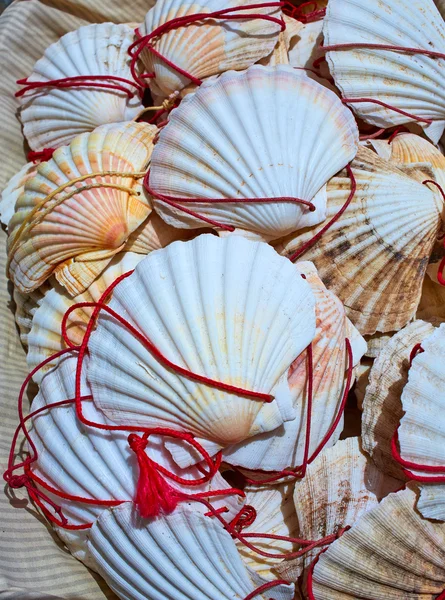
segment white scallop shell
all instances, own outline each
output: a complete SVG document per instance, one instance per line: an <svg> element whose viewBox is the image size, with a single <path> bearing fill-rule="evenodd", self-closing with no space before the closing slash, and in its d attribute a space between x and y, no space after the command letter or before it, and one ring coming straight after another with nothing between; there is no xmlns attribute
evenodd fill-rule
<svg viewBox="0 0 445 600"><path fill-rule="evenodd" d="M101 316L89 342L90 362L88 368L88 377L97 406L111 419L121 423L151 426L160 425L188 431L221 447L261 432L271 430L294 417L287 386L283 385L289 365L312 340L315 329L314 300L311 290L290 262L278 256L270 246L235 235L221 239L211 235L202 235L189 242L176 242L164 249L151 253L136 268L135 273L116 287L109 306L140 330L171 361L200 375L257 392L284 394L285 401L267 403L243 397L195 382L168 369L124 327L108 316Z"/></svg>
<svg viewBox="0 0 445 600"><path fill-rule="evenodd" d="M416 464L440 467L445 467L445 419L444 412L445 398L444 394L445 384L445 373L443 365L443 359L445 355L445 324L443 324L421 342L424 352L418 353L414 358L408 374L408 380L405 386L401 397L404 414L401 420L398 435L401 455L403 459ZM428 518L440 518L445 521L445 485L436 486L432 491L424 488L422 492L423 499L418 508ZM416 475L424 476L427 480L439 476L445 476L445 471L437 474L425 472L421 469L409 468ZM425 507L427 505L424 513L421 507Z"/></svg>
<svg viewBox="0 0 445 600"><path fill-rule="evenodd" d="M296 264L297 271L304 275L315 296L316 332L312 342L314 375L313 380L313 396L309 456L315 451L337 416L344 390L348 365L345 338L350 338L353 351L353 367L359 362L366 349L366 343L347 318L342 304L336 296L325 287L312 263L308 262L301 262ZM292 364L288 372L288 382L297 416L294 420L284 423L280 428L245 441L224 451L224 460L229 463L253 470L278 471L301 464L304 457L306 434L307 406L307 356L304 352ZM343 428L343 417L329 441L329 445L335 444Z"/></svg>
<svg viewBox="0 0 445 600"><path fill-rule="evenodd" d="M17 200L23 191L24 186L27 180L35 175L37 167L33 162L30 162L25 165L11 178L1 194L0 205L0 222L7 227L15 211L15 205Z"/></svg>
<svg viewBox="0 0 445 600"><path fill-rule="evenodd" d="M351 167L358 187L353 199L340 217L302 257L314 262L324 283L344 302L348 316L363 335L398 330L413 318L420 300L422 283L439 228L444 204L439 192L422 184L390 163L379 158L373 151L360 147ZM346 203L351 191L351 180L343 174L330 180L327 189L328 199L327 220L332 219ZM277 244L277 250L287 255L291 255L314 237L322 228L324 224L305 232L292 234Z"/></svg>
<svg viewBox="0 0 445 600"><path fill-rule="evenodd" d="M128 237L150 214L151 209L140 194L140 185L132 176L96 176L67 187L48 200L49 195L77 178L95 173L112 172L136 173L146 169L152 152L153 141L157 128L148 124L131 122L112 126L106 125L76 137L69 145L56 150L52 159L38 165L36 174L25 182L24 190L16 203L16 211L9 224L10 234L8 249L10 260L10 274L17 288L24 293L31 291L40 285L53 273L61 284L73 295L80 293L97 277L113 256L122 249ZM106 187L96 187L88 190L88 186L103 183L124 186L123 190ZM72 194L78 186L82 191Z"/></svg>
<svg viewBox="0 0 445 600"><path fill-rule="evenodd" d="M323 19L303 24L298 34L298 38L289 52L289 62L292 67L305 68L305 67L310 68L313 66L313 62L320 56L320 52L318 48L322 45L323 37L322 33L323 25Z"/></svg>
<svg viewBox="0 0 445 600"><path fill-rule="evenodd" d="M364 449L368 452L380 470L402 480L406 479L399 465L393 460L390 443L396 429L403 414L401 399L402 391L408 379L409 360L412 349L435 330L431 324L421 321L414 321L392 337L379 354L371 370L369 381L363 404L362 427L362 441Z"/></svg>
<svg viewBox="0 0 445 600"><path fill-rule="evenodd" d="M142 519L133 511L131 505L126 504L114 509L104 511L91 530L88 543L89 552L99 572L114 592L125 600L242 600L256 588L249 576L249 572L243 564L233 540L220 523L184 506L179 506L172 514L163 516L150 521ZM277 600L291 600L294 596L294 584L280 586L272 590ZM266 600L267 595L258 596L259 600Z"/></svg>
<svg viewBox="0 0 445 600"><path fill-rule="evenodd" d="M288 537L298 537L298 522L293 501L293 494L294 484L285 483L273 487L269 486L261 487L253 486L245 489L246 495L246 505L253 506L257 512L257 516L253 524L242 529L243 533L255 533L270 534ZM282 558L274 558L262 557L237 540L237 546L245 564L265 579L270 579L273 574L272 569L282 562ZM268 553L281 555L297 550L296 545L286 540L275 540L256 538L248 538L249 542Z"/></svg>
<svg viewBox="0 0 445 600"><path fill-rule="evenodd" d="M278 39L280 28L278 24L262 19L230 20L220 19L206 20L164 33L152 42L155 50L174 64L194 76L201 79L230 70L243 70L271 53ZM198 1L170 0L159 0L147 14L141 28L141 35L148 34L169 20L187 15L212 12L223 9L249 6L249 0L232 0L224 2L217 0ZM166 97L188 85L190 80L173 69L149 51L144 50L140 56L148 72L155 72L155 78L150 80L150 89L157 96ZM254 13L280 18L282 14L278 6L255 8ZM247 9L245 14L252 14L252 10Z"/></svg>
<svg viewBox="0 0 445 600"><path fill-rule="evenodd" d="M187 208L220 223L256 233L268 239L276 238L302 227L319 223L325 216L325 194L322 189L328 179L352 159L357 151L357 128L350 112L343 107L336 96L298 71L284 65L274 67L255 66L242 73L228 72L217 79L206 82L192 95L187 96L171 114L169 123L161 132L153 153L150 177L150 185L154 191L163 195L196 199L231 198L247 199L237 204L186 203ZM195 228L204 226L202 221L158 200L154 200L155 208L165 221L177 227ZM286 202L250 203L249 198L292 197L314 202L317 208L315 212L300 204Z"/></svg>
<svg viewBox="0 0 445 600"><path fill-rule="evenodd" d="M91 131L103 124L129 121L140 112L142 105L134 87L123 83L124 87L135 93L134 98L129 99L126 93L115 90L90 87L51 88L41 88L27 93L21 97L22 108L20 117L24 127L24 134L31 148L38 151L47 148L56 148L70 143L73 138L82 133ZM133 41L133 30L126 25L118 25L111 23L101 23L81 27L64 35L58 41L47 48L42 58L37 61L28 81L48 81L70 77L90 75L110 75L132 80L129 64L128 48Z"/></svg>
<svg viewBox="0 0 445 600"><path fill-rule="evenodd" d="M32 468L34 473L54 488L68 494L94 500L118 500L128 502L134 499L138 477L138 468L136 456L127 442L128 432L106 431L83 425L77 417L75 406L71 404L63 407L53 408L32 418L31 437L37 449L38 459ZM43 378L39 392L33 403L33 410L74 397L77 358L63 358L60 364ZM50 497L61 506L70 524L81 525L94 522L105 508L101 506L63 499L49 492ZM199 479L203 475L196 466L184 471L177 467L164 447L164 440L158 436L151 436L146 452L150 457L175 474L186 479ZM89 529L74 532L58 527L57 531L77 558L88 561L86 554L86 540ZM233 494L219 498L209 498L215 509L226 507L225 518L229 521L234 518L245 502L241 497ZM185 493L205 492L214 489L225 489L229 487L225 480L217 473L210 482L191 487L180 484L168 479L171 486ZM86 401L82 403L84 417L94 422L104 424L111 424L92 402ZM205 513L208 509L201 504L193 502L194 510ZM81 393L86 396L91 392L83 380Z"/></svg>
<svg viewBox="0 0 445 600"><path fill-rule="evenodd" d="M420 54L410 54L402 52L354 48L346 50L331 51L326 54L331 72L345 99L373 98L423 119L432 119L432 124L419 123L433 142L438 142L445 128L445 86L444 74L445 60ZM431 0L329 0L323 30L325 46L340 44L360 43L383 44L445 52L445 23ZM374 103L350 103L357 115L369 123L384 128L415 121L411 118Z"/></svg>
<svg viewBox="0 0 445 600"><path fill-rule="evenodd" d="M360 438L355 437L337 442L332 448L324 449L307 470L305 478L295 484L294 499L300 532L299 538L316 541L336 533L342 528L354 525L361 515L377 505L381 498L400 486L400 482L385 476L371 463L362 450ZM277 571L289 581L296 581L304 569L309 566L320 550L317 548L292 561L284 561Z"/></svg>
<svg viewBox="0 0 445 600"><path fill-rule="evenodd" d="M352 528L330 546L326 552L322 554L314 570L314 578L313 593L316 600L350 600L357 598L365 598L369 600L432 600L445 589L445 525L432 523L421 518L415 510L416 495L410 488L395 494L391 494L376 507L365 513Z"/></svg>
<svg viewBox="0 0 445 600"><path fill-rule="evenodd" d="M131 252L126 252L116 255L96 280L82 293L73 297L56 281L52 281L52 287L39 302L39 306L33 313L32 325L27 338L28 347L27 364L30 371L43 361L67 346L61 335L62 320L67 310L75 304L83 302L97 302L109 286L121 275L133 270L144 257L144 255ZM84 307L72 312L67 321L67 332L72 343L80 345L93 310L92 308ZM54 362L49 362L34 375L34 381L40 383L44 374L58 362L57 358Z"/></svg>

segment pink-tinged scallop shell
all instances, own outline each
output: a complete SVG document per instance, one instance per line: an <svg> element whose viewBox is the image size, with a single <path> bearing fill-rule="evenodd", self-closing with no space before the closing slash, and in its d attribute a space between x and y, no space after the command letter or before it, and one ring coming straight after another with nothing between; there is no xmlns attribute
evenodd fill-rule
<svg viewBox="0 0 445 600"><path fill-rule="evenodd" d="M51 160L38 165L36 174L26 181L23 192L16 203L16 211L9 224L10 236L8 246L10 264L9 273L14 283L21 292L26 293L37 288L52 274L73 295L80 293L100 274L115 254L122 250L129 236L150 215L151 209L141 193L140 179L150 160L156 127L140 123L128 123L120 125L103 126L90 133L81 134L68 145L57 149ZM109 172L119 175L96 175ZM132 174L139 174L137 179Z"/></svg>

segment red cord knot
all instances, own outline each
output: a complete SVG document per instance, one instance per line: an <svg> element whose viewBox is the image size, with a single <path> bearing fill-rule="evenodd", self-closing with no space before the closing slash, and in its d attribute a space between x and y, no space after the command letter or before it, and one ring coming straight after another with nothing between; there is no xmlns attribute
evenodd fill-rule
<svg viewBox="0 0 445 600"><path fill-rule="evenodd" d="M28 152L27 157L28 161L35 163L38 161L43 162L48 161L52 158L54 151L55 153L55 148L44 148L43 150L38 152L34 151L30 151Z"/></svg>
<svg viewBox="0 0 445 600"><path fill-rule="evenodd" d="M13 475L9 477L5 474L5 480L7 481L8 485L11 489L18 489L29 486L29 480L30 482L29 476L25 474L19 475Z"/></svg>
<svg viewBox="0 0 445 600"><path fill-rule="evenodd" d="M249 505L245 505L234 518L229 525L239 532L240 532L245 528L249 527L255 522L257 515L257 511L253 506Z"/></svg>
<svg viewBox="0 0 445 600"><path fill-rule="evenodd" d="M182 496L178 491L171 487L158 471L155 464L148 456L145 451L148 441L146 437L141 437L133 433L128 436L128 440L130 447L135 453L138 459L139 471L139 478L136 491L136 495L134 500L139 509L140 513L143 518L153 518L163 514L169 514L174 511Z"/></svg>

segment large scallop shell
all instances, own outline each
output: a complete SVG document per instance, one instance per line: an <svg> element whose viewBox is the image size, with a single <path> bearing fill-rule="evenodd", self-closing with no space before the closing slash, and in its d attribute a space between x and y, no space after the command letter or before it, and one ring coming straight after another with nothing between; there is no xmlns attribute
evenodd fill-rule
<svg viewBox="0 0 445 600"><path fill-rule="evenodd" d="M410 488L388 496L376 507L365 513L352 528L330 546L320 558L314 569L313 580L313 592L315 600L350 600L358 598L369 600L432 600L445 589L445 525L432 523L422 518L415 510L416 494Z"/></svg>
<svg viewBox="0 0 445 600"><path fill-rule="evenodd" d="M299 526L299 538L315 541L337 533L342 528L354 525L361 515L377 505L381 498L400 486L400 482L384 476L367 458L361 448L360 438L354 437L339 442L331 448L324 449L314 462L309 466L305 478L295 484L294 499ZM296 560L283 562L277 571L287 579L295 582L304 569L308 567L320 550L316 548Z"/></svg>
<svg viewBox="0 0 445 600"><path fill-rule="evenodd" d="M142 519L135 513L130 504L125 504L120 507L104 511L92 528L88 543L89 552L99 572L114 592L121 598L128 600L243 600L256 589L232 539L220 523L185 506L179 506L173 513L150 521ZM293 584L283 585L273 588L273 597L279 600L293 600L295 591ZM270 593L258 596L259 600L270 598Z"/></svg>
<svg viewBox="0 0 445 600"><path fill-rule="evenodd" d="M358 187L353 199L338 220L301 256L314 262L324 282L344 303L349 317L363 335L398 330L414 316L420 300L423 279L441 222L443 200L438 190L429 189L388 162L381 159L373 152L361 147L351 167ZM328 219L333 218L345 204L350 193L351 185L350 179L342 175L331 180L328 185ZM297 232L284 239L276 248L279 252L291 255L321 230L321 225L301 234Z"/></svg>
<svg viewBox="0 0 445 600"><path fill-rule="evenodd" d="M153 41L154 49L177 66L197 78L202 79L230 70L243 70L271 53L277 43L280 28L278 24L262 19L228 20L221 19L205 20L166 32ZM140 29L141 35L147 35L163 24L175 18L198 13L206 13L231 8L249 6L249 0L232 0L226 3L219 0L196 1L172 0L159 0L147 14L145 20ZM175 91L179 91L190 83L189 79L172 68L153 53L144 50L140 56L147 70L156 76L150 80L150 89L157 96L166 97ZM254 13L281 18L281 12L278 6L255 8ZM246 14L251 14L252 10L246 9Z"/></svg>
<svg viewBox="0 0 445 600"><path fill-rule="evenodd" d="M314 298L310 288L291 263L278 255L270 246L235 235L222 239L212 235L202 235L189 242L176 242L164 249L151 253L136 268L135 273L116 287L109 306L145 335L170 361L197 374L251 391L276 394L278 399L269 403L227 392L199 383L168 368L125 328L108 316L101 316L89 342L90 361L87 376L97 405L115 422L144 426L162 425L188 431L215 444L216 448L235 443L255 434L274 429L295 416L285 376L290 364L312 340L315 330Z"/></svg>
<svg viewBox="0 0 445 600"><path fill-rule="evenodd" d="M298 532L298 522L293 501L293 483L285 483L274 487L268 486L261 487L253 486L246 489L246 505L252 506L256 510L257 516L254 523L243 529L242 533L260 533L295 538ZM270 558L259 555L240 542L237 542L238 549L246 565L265 579L272 577L270 570L282 562L282 558ZM296 551L295 544L288 540L251 538L247 540L268 553L280 555Z"/></svg>
<svg viewBox="0 0 445 600"><path fill-rule="evenodd" d="M437 467L445 467L445 419L444 412L445 398L444 394L445 386L445 373L443 363L445 352L445 324L441 324L431 335L422 340L421 344L423 351L418 353L414 358L408 374L408 380L403 390L401 398L404 414L401 420L398 435L401 455L403 459L416 464ZM436 499L434 503L435 507L434 513L436 517L440 513L441 519L445 521L445 484L436 488L435 493ZM425 473L421 468L417 469L411 468L410 471L417 475L424 476L427 480L444 474ZM430 516L431 511L427 510L426 516ZM442 505L440 509L439 500Z"/></svg>
<svg viewBox="0 0 445 600"><path fill-rule="evenodd" d="M366 349L365 342L346 316L344 307L337 297L324 286L312 262L300 262L295 266L309 284L315 296L316 332L312 344L314 373L313 374L313 400L310 437L309 456L314 453L334 421L337 415L344 391L348 361L346 350L346 338L350 339L353 352L353 367L359 362ZM288 382L297 416L294 420L286 422L278 429L247 440L236 446L225 450L223 459L228 463L255 470L278 471L301 464L304 457L306 434L307 406L307 356L304 352L292 364L288 372ZM342 418L329 441L330 446L337 441L343 427Z"/></svg>
<svg viewBox="0 0 445 600"><path fill-rule="evenodd" d="M70 296L64 288L56 282L52 282L52 287L39 302L38 308L34 311L31 328L27 338L28 345L27 362L30 371L45 360L67 346L62 337L62 321L67 310L75 304L85 302L97 302L110 285L121 275L133 270L145 255L129 252L117 254L96 280L82 293L74 297ZM76 345L80 345L93 310L89 307L82 307L70 313L67 322L67 331L70 341ZM35 374L34 379L38 384L46 372L52 368L58 362L57 358L54 362L49 362Z"/></svg>
<svg viewBox="0 0 445 600"><path fill-rule="evenodd" d="M391 440L403 414L401 395L408 378L409 362L411 352L415 345L419 343L434 331L434 327L430 324L422 321L414 321L392 337L382 350L375 361L370 374L370 378L363 403L362 434L363 447L370 455L380 470L400 479L405 479L400 466L393 460L390 446Z"/></svg>
<svg viewBox="0 0 445 600"><path fill-rule="evenodd" d="M8 228L9 222L14 214L16 201L22 193L27 180L36 174L37 166L32 162L30 162L25 165L11 178L1 194L0 205L0 222Z"/></svg>
<svg viewBox="0 0 445 600"><path fill-rule="evenodd" d="M302 227L319 223L325 216L325 193L322 189L330 177L354 158L357 148L357 128L350 112L342 106L334 94L291 67L282 65L275 67L254 66L242 73L227 72L216 80L205 82L196 93L185 98L179 107L172 112L169 123L161 132L153 153L150 181L153 190L161 195L196 199L240 199L240 203L188 203L183 206L219 223L256 233L268 239L276 238ZM177 227L194 228L203 226L203 221L159 200L154 200L155 208L165 221ZM279 201L270 203L249 202L250 198L297 198L309 201L313 200L318 210L311 212L303 204Z"/></svg>
<svg viewBox="0 0 445 600"><path fill-rule="evenodd" d="M408 116L372 102L351 103L351 107L362 119L379 127L385 128L422 119L419 123L433 142L438 143L445 126L445 110L444 59L421 54L354 47L350 49L329 51L326 56L332 74L345 99L371 99L379 101L412 115ZM329 0L323 29L325 45L364 43L369 44L383 44L445 53L445 23L431 0L365 0Z"/></svg>
<svg viewBox="0 0 445 600"><path fill-rule="evenodd" d="M73 404L50 409L32 418L32 427L30 434L38 453L38 459L32 468L33 473L52 487L66 494L93 500L132 501L135 495L138 476L137 460L127 441L128 432L105 431L81 424ZM58 367L44 377L38 394L33 403L33 410L74 397L77 359L69 357L63 359ZM61 506L70 524L83 525L94 522L103 510L103 506L63 499L50 492L50 497ZM164 446L164 440L158 436L151 436L146 452L151 458L176 475L189 480L202 478L202 474L196 466L184 471L174 464ZM57 528L59 535L68 545L72 553L81 560L88 560L86 553L86 539L89 530L73 531ZM232 494L219 498L209 498L215 509L226 508L224 515L230 522L243 506L244 500L238 495ZM185 493L209 492L213 489L226 489L230 487L218 472L211 481L192 488L168 479L169 485ZM84 417L94 422L105 425L110 423L92 402L86 401L82 403ZM208 510L204 505L193 502L194 509L204 513ZM91 392L83 379L81 394L87 395Z"/></svg>
<svg viewBox="0 0 445 600"><path fill-rule="evenodd" d="M35 175L28 180L16 204L16 211L9 224L11 235L9 241L10 275L19 290L26 293L38 287L52 274L74 295L80 293L97 277L113 256L123 248L129 236L150 214L151 209L139 194L137 180L130 175L145 170L151 155L156 127L140 123L128 123L123 125L103 126L90 133L81 134L67 146L57 149L50 161L39 164ZM88 174L107 172L127 173L131 176L98 175L88 179ZM79 177L85 177L82 181L75 183ZM60 186L66 186L62 191L58 191ZM123 187L118 189L106 185Z"/></svg>
<svg viewBox="0 0 445 600"><path fill-rule="evenodd" d="M21 98L22 108L20 117L24 127L24 134L31 148L38 151L47 148L55 148L69 144L74 137L82 133L92 131L100 125L128 121L135 117L142 108L141 101L136 93L136 88L130 85L122 84L136 95L131 100L125 92L109 89L100 89L95 87L41 88L28 92ZM64 35L55 43L49 46L42 58L37 61L28 80L42 82L78 76L108 75L132 80L129 64L128 48L133 41L133 30L126 25L118 25L111 23L99 23L85 26ZM104 83L113 84L112 79Z"/></svg>

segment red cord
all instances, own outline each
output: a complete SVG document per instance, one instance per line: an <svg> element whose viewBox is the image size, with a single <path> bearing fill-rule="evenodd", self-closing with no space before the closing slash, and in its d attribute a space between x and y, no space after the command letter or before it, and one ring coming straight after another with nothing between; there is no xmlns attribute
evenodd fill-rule
<svg viewBox="0 0 445 600"><path fill-rule="evenodd" d="M35 163L38 161L42 162L49 161L52 157L55 150L54 148L45 148L41 151L29 151L27 155L27 160Z"/></svg>
<svg viewBox="0 0 445 600"><path fill-rule="evenodd" d="M379 105L388 109L396 112L408 118L419 122L423 122L428 124L432 124L434 120L430 119L422 118L386 103L376 99L370 98L344 98L343 97L341 101L345 104L364 103L370 103Z"/></svg>
<svg viewBox="0 0 445 600"><path fill-rule="evenodd" d="M128 79L111 75L80 75L75 76L46 81L30 81L26 78L17 80L17 84L25 86L20 90L15 93L15 97L21 97L29 91L42 88L59 88L57 89L80 87L93 87L99 89L108 89L126 93L131 100L135 95L132 91L122 84L126 84L136 89L141 98L143 91L137 83ZM109 81L115 83L103 83Z"/></svg>
<svg viewBox="0 0 445 600"><path fill-rule="evenodd" d="M356 180L351 167L349 163L346 167L348 175L351 181L351 190L347 200L340 210L338 212L316 235L303 245L289 257L289 261L294 262L298 259L310 248L318 242L321 238L343 214L346 210L353 199L357 188Z"/></svg>
<svg viewBox="0 0 445 600"><path fill-rule="evenodd" d="M170 67L180 74L186 77L197 86L201 85L202 81L173 63L168 59L157 51L153 46L153 40L172 30L209 19L237 20L260 19L278 24L283 32L286 26L283 19L257 13L252 13L236 14L239 12L271 7L279 7L283 6L283 2L267 2L265 3L255 4L232 8L229 8L209 13L198 13L174 18L164 23L145 36L141 36L138 29L134 30L138 39L128 48L131 59L130 67L133 78L141 87L148 87L145 79L155 78L155 73L145 73L138 76L136 66L139 58L143 50L147 50L152 53Z"/></svg>
<svg viewBox="0 0 445 600"><path fill-rule="evenodd" d="M282 202L300 204L306 206L313 213L316 209L315 205L309 201L293 197L254 198L191 198L167 196L154 191L149 184L150 169L148 170L144 178L144 187L151 196L195 218L221 229L229 231L234 231L235 227L221 223L204 216L181 205L182 204L198 203L209 204L258 204Z"/></svg>
<svg viewBox="0 0 445 600"><path fill-rule="evenodd" d="M414 469L416 470L434 474L437 473L445 473L445 466L436 466L420 464L403 459L397 446L398 444L398 434L399 424L391 440L391 452L394 460L402 466L404 474L410 479L422 483L445 483L445 476L430 477L413 473L410 469Z"/></svg>

